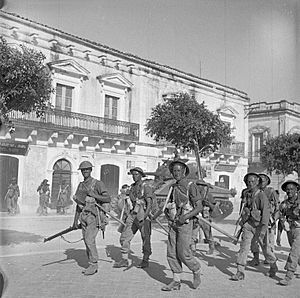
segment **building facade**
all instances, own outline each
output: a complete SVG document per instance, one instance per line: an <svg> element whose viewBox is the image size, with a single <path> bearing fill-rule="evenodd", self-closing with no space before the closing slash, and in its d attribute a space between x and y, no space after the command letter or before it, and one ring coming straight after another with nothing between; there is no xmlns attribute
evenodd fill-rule
<svg viewBox="0 0 300 298"><path fill-rule="evenodd" d="M18 112L12 112L10 117L17 131L10 135L7 127L0 131L0 156L1 166L8 174L0 179L1 200L11 177L16 175L21 191L21 204L25 207L37 204L37 188L42 179L48 179L51 186L51 200L55 205L60 185L63 183L70 186L70 196L74 193L77 185L82 179L78 166L81 161L88 160L94 165L93 177L103 180L114 197L123 183L132 183L127 171L136 165L147 171L154 171L163 159L172 158L174 148L162 143L158 144L146 135L144 127L153 107L162 101L164 95L176 92L187 92L194 95L199 102L204 101L209 109L220 115L221 119L231 125L234 142L230 147L222 148L217 152L203 157L201 161L207 173L207 181L214 183L224 183L227 188L235 188L239 190L243 187L241 178L247 171L248 122L245 118L245 107L250 103L246 93L136 56L67 33L6 12L0 11L0 34L11 44L22 44L40 51L45 55L47 66L51 72L55 93L51 99L54 109L46 113L44 117L38 119L34 113L22 115ZM195 157L191 154L181 153L191 162L195 162Z"/></svg>
<svg viewBox="0 0 300 298"><path fill-rule="evenodd" d="M260 158L260 150L265 140L269 137L276 137L282 134L293 133L300 133L300 104L295 102L289 102L285 100L275 102L262 102L250 104L248 108L249 118L249 171L260 172L264 171ZM279 187L285 178L281 175L276 175L274 174L272 178L273 182L273 186L277 189L281 189Z"/></svg>

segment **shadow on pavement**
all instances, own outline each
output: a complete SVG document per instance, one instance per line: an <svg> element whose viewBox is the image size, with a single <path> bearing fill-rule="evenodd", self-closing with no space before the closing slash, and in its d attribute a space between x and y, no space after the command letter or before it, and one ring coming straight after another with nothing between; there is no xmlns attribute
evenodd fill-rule
<svg viewBox="0 0 300 298"><path fill-rule="evenodd" d="M56 261L44 264L41 266L47 266L55 264L58 264L69 260L73 260L77 262L78 266L85 268L89 267L88 266L88 260L87 258L85 249L66 249L64 253L66 256L66 258L61 260Z"/></svg>
<svg viewBox="0 0 300 298"><path fill-rule="evenodd" d="M218 253L218 257L216 254L212 255L207 255L205 251L197 249L196 256L197 257L207 262L207 266L213 266L223 273L231 277L233 274L231 270L229 270L229 268L233 269L235 264L236 258L236 252L235 252L224 246L219 246L215 248Z"/></svg>
<svg viewBox="0 0 300 298"><path fill-rule="evenodd" d="M223 273L231 277L233 273L232 270L236 271L235 270L236 266L236 259L239 248L238 244L236 249L238 250L234 251L225 246L220 246L216 247L216 251L214 255L206 255L206 251L197 249L196 257L205 261L206 261L208 266L213 266ZM259 266L251 267L253 266L246 266L246 271L258 272L265 275L269 270L269 265L264 263L262 258ZM279 254L275 252L279 262L282 261L286 261L287 255L283 254ZM219 238L220 240L224 240L229 239L221 236L217 236L214 238ZM276 276L273 280L280 280L280 278ZM284 273L284 271L279 270L278 273Z"/></svg>
<svg viewBox="0 0 300 298"><path fill-rule="evenodd" d="M0 241L0 246L6 246L15 244L19 244L25 242L31 242L35 243L43 241L43 237L41 235L37 235L32 233L25 232L21 232L14 230L12 230L0 229L0 236L1 234Z"/></svg>
<svg viewBox="0 0 300 298"><path fill-rule="evenodd" d="M114 262L117 262L121 260L121 248L114 245L108 245L105 247L106 255L106 256L111 258Z"/></svg>
<svg viewBox="0 0 300 298"><path fill-rule="evenodd" d="M151 260L151 257L149 261L149 267L147 268L141 269L139 270L144 270L151 278L156 280L163 284L169 284L172 280L172 278L168 278L165 272L165 271L169 269L155 261ZM117 262L121 260L121 248L113 245L107 245L106 248L106 255L111 258L114 262ZM131 252L129 255L129 257L131 265L127 268L123 268L123 271L127 271L134 267L136 267L142 260ZM192 287L192 282L190 281L182 280L182 283L186 284L190 287Z"/></svg>

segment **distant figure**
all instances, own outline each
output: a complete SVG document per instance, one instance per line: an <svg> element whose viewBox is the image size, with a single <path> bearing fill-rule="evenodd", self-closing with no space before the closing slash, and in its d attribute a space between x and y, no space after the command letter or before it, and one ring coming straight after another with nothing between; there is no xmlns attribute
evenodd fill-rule
<svg viewBox="0 0 300 298"><path fill-rule="evenodd" d="M117 205L115 209L116 209L118 215L119 215L120 217L121 213L123 218L124 211L126 206L125 201L126 198L129 198L129 192L130 186L126 184L124 184L120 190L120 194L117 196L117 200L116 205Z"/></svg>
<svg viewBox="0 0 300 298"><path fill-rule="evenodd" d="M46 215L48 214L47 209L49 202L50 195L50 191L48 181L47 179L44 179L40 185L37 189L37 191L39 194L39 206L37 212L40 215Z"/></svg>
<svg viewBox="0 0 300 298"><path fill-rule="evenodd" d="M15 215L20 212L18 205L18 198L20 195L19 187L17 184L17 179L18 178L14 177L11 179L11 183L8 187L7 194L6 192L5 199L9 215Z"/></svg>
<svg viewBox="0 0 300 298"><path fill-rule="evenodd" d="M61 183L58 196L57 207L57 213L60 214L66 214L66 209L69 205L69 193L68 188L69 190L69 185L65 185L65 182L62 182L62 185Z"/></svg>

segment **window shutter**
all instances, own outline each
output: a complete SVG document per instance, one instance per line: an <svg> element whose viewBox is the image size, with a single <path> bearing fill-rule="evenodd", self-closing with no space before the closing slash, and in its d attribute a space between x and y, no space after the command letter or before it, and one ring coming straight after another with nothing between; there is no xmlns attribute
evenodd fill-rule
<svg viewBox="0 0 300 298"><path fill-rule="evenodd" d="M55 108L60 109L62 108L62 89L63 85L57 84L56 87L56 93Z"/></svg>
<svg viewBox="0 0 300 298"><path fill-rule="evenodd" d="M65 101L65 110L67 111L71 111L72 105L72 93L73 89L72 87L66 86Z"/></svg>

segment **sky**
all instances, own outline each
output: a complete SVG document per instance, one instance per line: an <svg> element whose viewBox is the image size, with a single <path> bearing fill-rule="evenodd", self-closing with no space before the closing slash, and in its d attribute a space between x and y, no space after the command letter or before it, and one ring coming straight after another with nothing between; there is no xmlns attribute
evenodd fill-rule
<svg viewBox="0 0 300 298"><path fill-rule="evenodd" d="M5 0L5 4L2 9L75 35L95 41L116 49L136 55L142 58L157 62L246 92L250 98L251 102L268 102L284 100L300 103L300 0L87 0L83 1L75 0Z"/></svg>

